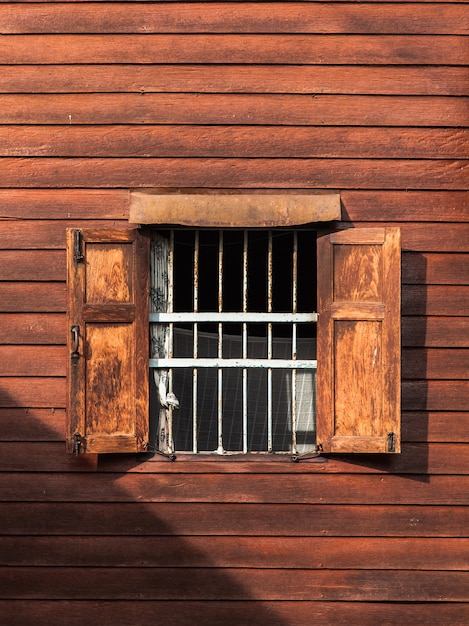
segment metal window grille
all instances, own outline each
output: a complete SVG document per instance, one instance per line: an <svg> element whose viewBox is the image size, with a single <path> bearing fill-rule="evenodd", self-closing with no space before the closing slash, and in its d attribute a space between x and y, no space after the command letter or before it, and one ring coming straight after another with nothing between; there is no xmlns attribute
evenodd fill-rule
<svg viewBox="0 0 469 626"><path fill-rule="evenodd" d="M153 371L159 449L163 452L219 453L303 453L315 448L315 377L317 363L315 344L315 234L310 231L225 230L161 230L153 235L152 246L150 317L151 351L149 364Z"/></svg>

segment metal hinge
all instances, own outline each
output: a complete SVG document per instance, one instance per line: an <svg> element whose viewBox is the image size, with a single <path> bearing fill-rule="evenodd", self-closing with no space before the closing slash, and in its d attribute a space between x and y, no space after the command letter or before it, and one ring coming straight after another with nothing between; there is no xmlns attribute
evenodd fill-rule
<svg viewBox="0 0 469 626"><path fill-rule="evenodd" d="M396 442L396 436L394 432L389 432L387 436L388 444L388 452L395 452Z"/></svg>
<svg viewBox="0 0 469 626"><path fill-rule="evenodd" d="M85 259L82 250L82 230L74 230L74 242L73 255L75 263L81 262Z"/></svg>
<svg viewBox="0 0 469 626"><path fill-rule="evenodd" d="M81 435L78 433L74 433L73 438L73 443L72 452L77 455L79 455L81 450L81 447L83 443L83 439Z"/></svg>

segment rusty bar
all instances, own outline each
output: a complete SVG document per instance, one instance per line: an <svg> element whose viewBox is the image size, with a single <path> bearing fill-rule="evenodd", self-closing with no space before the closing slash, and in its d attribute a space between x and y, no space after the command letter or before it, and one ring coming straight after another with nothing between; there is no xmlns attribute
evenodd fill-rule
<svg viewBox="0 0 469 626"><path fill-rule="evenodd" d="M223 440L223 370L218 367L218 397L217 401L218 409L218 443L217 454L224 454ZM219 230L218 255L218 312L221 313L223 309L223 255L224 251L223 242L223 231ZM219 321L218 328L218 358L223 358L223 323Z"/></svg>
<svg viewBox="0 0 469 626"><path fill-rule="evenodd" d="M194 285L193 298L193 307L194 313L198 313L198 299L199 277L199 232L197 229L194 234L194 255L193 278ZM195 454L198 450L198 438L197 434L198 418L197 404L198 394L198 368L193 368L193 395L192 399L193 405L193 451ZM198 359L198 323L195 321L193 328L193 355L194 359Z"/></svg>

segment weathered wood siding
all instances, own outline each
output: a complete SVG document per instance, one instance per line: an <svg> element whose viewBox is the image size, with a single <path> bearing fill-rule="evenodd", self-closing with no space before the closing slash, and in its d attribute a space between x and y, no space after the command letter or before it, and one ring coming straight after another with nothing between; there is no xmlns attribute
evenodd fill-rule
<svg viewBox="0 0 469 626"><path fill-rule="evenodd" d="M465 2L415 2L93 2L0 2L0 466L0 612L2 624L184 624L270 624L280 626L320 624L469 624L469 212L467 199L469 10ZM66 339L65 230L67 226L126 226L130 187L334 190L341 192L344 220L354 225L392 224L402 227L402 287L403 453L392 457L343 457L323 463L139 461L135 457L78 459L64 454Z"/></svg>

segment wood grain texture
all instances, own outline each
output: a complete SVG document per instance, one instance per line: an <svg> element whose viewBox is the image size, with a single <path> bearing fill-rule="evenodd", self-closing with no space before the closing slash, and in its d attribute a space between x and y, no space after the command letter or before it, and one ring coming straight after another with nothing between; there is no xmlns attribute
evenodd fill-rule
<svg viewBox="0 0 469 626"><path fill-rule="evenodd" d="M12 66L3 73L0 82L0 93L59 93L128 92L148 95L156 92L239 93L260 94L264 93L297 94L315 95L320 94L388 94L410 96L433 96L437 83L440 96L468 96L468 69L458 67L360 66L274 66L270 65L254 66L211 66L209 73L204 65L128 65L110 65L89 66Z"/></svg>
<svg viewBox="0 0 469 626"><path fill-rule="evenodd" d="M136 64L243 64L306 65L310 64L329 65L410 65L466 65L469 60L469 53L464 37L443 35L437 37L425 35L383 36L377 35L301 35L295 34L273 35L252 34L248 35L212 34L114 35L69 35L65 34L43 35L11 35L0 40L0 63L9 65L22 64Z"/></svg>
<svg viewBox="0 0 469 626"><path fill-rule="evenodd" d="M401 603L303 601L277 601L273 602L252 600L247 602L215 601L192 601L186 604L180 602L176 615L171 602L130 600L119 602L119 619L122 626L132 626L139 621L151 621L156 613L161 620L176 626L186 626L194 622L201 626L209 626L220 622L228 626L237 626L241 623L255 624L268 618L270 626L306 625L313 614L323 623L338 626L347 626L352 622L372 626L382 619L383 609L386 613L387 626L400 626L404 621L419 626L426 626L432 619L454 626L467 626L467 605L460 603L422 603L418 605ZM108 626L115 624L115 601L76 601L20 600L9 603L0 599L0 609L8 618L11 626L22 626L33 621L39 626L49 626L51 613L58 612L62 615L70 614L63 623L69 626L82 626L82 612L86 614L89 620Z"/></svg>
<svg viewBox="0 0 469 626"><path fill-rule="evenodd" d="M1 568L2 587L0 593L2 598L71 599L121 599L202 600L247 600L254 597L259 600L327 600L398 601L404 596L407 601L438 601L456 602L467 601L467 586L469 577L466 572L446 572L443 577L440 572L422 572L383 570L379 571L359 570L295 570L294 577L289 570L261 570L242 568L221 571L210 568L61 568L49 567L19 568Z"/></svg>
<svg viewBox="0 0 469 626"><path fill-rule="evenodd" d="M258 472L221 474L212 472L197 474L191 471L171 474L105 473L86 474L36 473L32 482L29 473L0 473L0 498L3 503L17 498L21 493L21 500L27 502L73 502L132 503L137 499L141 502L180 503L184 502L217 503L325 504L396 505L465 505L467 501L468 475L434 476L429 482L427 475L389 475L384 472L373 474L354 474L352 480L349 474L323 474L315 473L303 474L300 467L297 474L275 474L275 478L268 474ZM118 477L118 485L112 487Z"/></svg>
<svg viewBox="0 0 469 626"><path fill-rule="evenodd" d="M2 538L2 551L0 566L25 567L65 567L72 562L81 567L127 567L146 568L185 567L284 569L333 569L364 570L372 562L376 570L419 570L468 571L469 538L440 539L438 552L433 550L434 540L425 538L385 538L375 539L353 538L211 537L209 547L206 537L166 537L83 537L78 545L75 537L16 537ZM323 554L327 552L327 565Z"/></svg>
<svg viewBox="0 0 469 626"><path fill-rule="evenodd" d="M102 535L111 537L130 536L254 536L325 537L429 537L463 538L468 536L469 511L466 506L418 505L345 505L309 504L175 503L25 502L4 502L2 506L2 534L10 535L84 536Z"/></svg>
<svg viewBox="0 0 469 626"><path fill-rule="evenodd" d="M201 2L133 3L133 12L120 3L109 6L103 3L58 3L19 4L0 4L0 19L3 34L52 33L285 33L310 33L423 34L467 34L469 30L469 20L464 5L456 4L411 3L405 4L389 3L357 4L353 2L329 3L272 2L268 3L227 3L213 2L207 12L207 4Z"/></svg>
<svg viewBox="0 0 469 626"><path fill-rule="evenodd" d="M361 160L345 159L199 159L92 159L88 158L70 159L21 159L1 158L0 163L0 186L33 188L37 185L42 187L149 188L156 186L174 187L183 179L192 187L243 187L248 188L285 187L324 188L419 189L452 190L465 189L469 165L467 160L403 160L365 159Z"/></svg>
<svg viewBox="0 0 469 626"><path fill-rule="evenodd" d="M208 124L251 125L370 126L464 127L467 122L469 98L412 96L329 95L249 94L123 93L93 94L79 93L75 94L31 94L5 95L0 98L0 124L48 124L52 125L125 124ZM183 186L196 186L186 182Z"/></svg>
<svg viewBox="0 0 469 626"><path fill-rule="evenodd" d="M9 157L215 157L261 158L266 157L311 158L353 158L359 153L361 158L440 159L465 159L468 153L469 131L465 129L417 128L335 127L297 126L293 127L271 126L182 126L170 125L137 127L125 125L61 126L13 126L0 126L0 156Z"/></svg>

